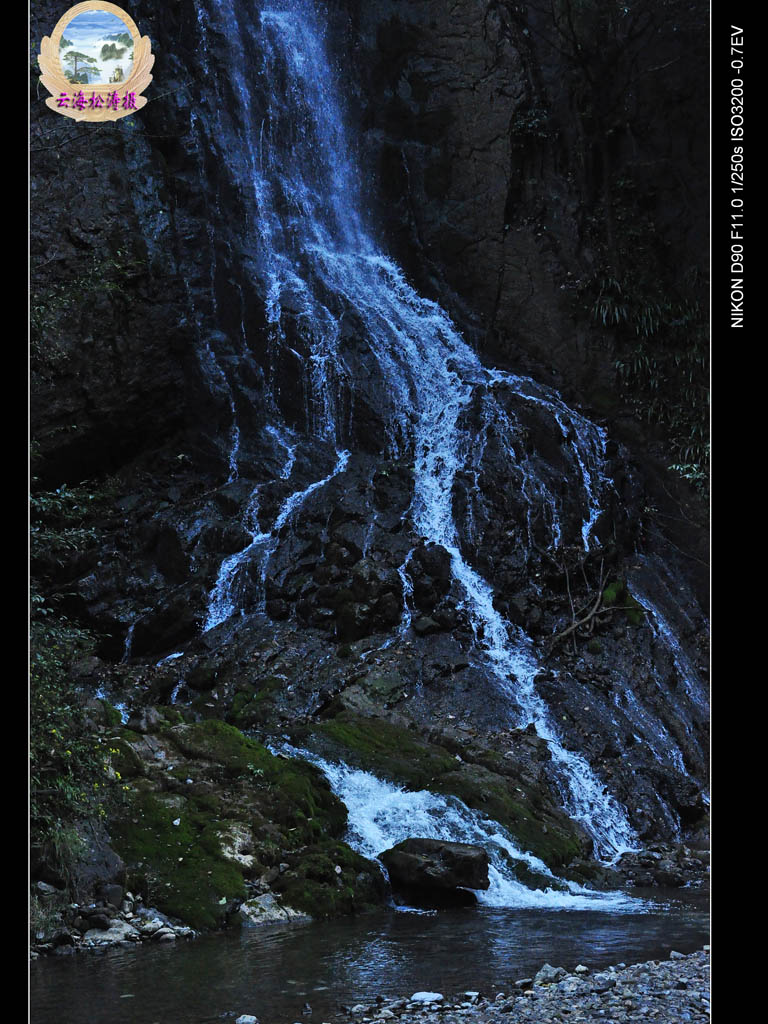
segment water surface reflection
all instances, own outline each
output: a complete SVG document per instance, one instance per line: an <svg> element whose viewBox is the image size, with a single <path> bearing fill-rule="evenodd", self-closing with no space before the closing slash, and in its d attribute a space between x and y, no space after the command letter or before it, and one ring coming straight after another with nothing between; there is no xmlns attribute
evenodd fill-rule
<svg viewBox="0 0 768 1024"><path fill-rule="evenodd" d="M31 1024L205 1024L234 1020L240 1013L254 1013L262 1024L319 1024L337 1014L340 1006L382 996L408 995L422 988L443 993L448 997L468 989L489 993L507 990L514 980L531 975L545 962L571 969L581 962L592 967L664 957L673 949L688 953L707 942L708 926L706 893L678 891L650 894L660 907L651 913L614 915L595 911L558 911L468 908L432 915L384 912L356 919L321 923L290 929L254 929L203 938L174 947L148 947L34 962L31 967ZM312 1007L312 1015L301 1011L307 1001Z"/></svg>

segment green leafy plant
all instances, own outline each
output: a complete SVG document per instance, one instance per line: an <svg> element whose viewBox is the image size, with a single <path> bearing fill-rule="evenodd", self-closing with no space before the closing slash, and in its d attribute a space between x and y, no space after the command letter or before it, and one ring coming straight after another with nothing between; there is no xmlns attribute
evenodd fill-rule
<svg viewBox="0 0 768 1024"><path fill-rule="evenodd" d="M590 305L591 317L596 324L613 331L620 353L614 364L622 393L639 419L665 427L673 461L669 468L700 487L706 486L709 449L708 325L705 311L690 297L661 296L651 289L606 275L592 285L596 294Z"/></svg>
<svg viewBox="0 0 768 1024"><path fill-rule="evenodd" d="M109 751L102 738L95 733L86 715L82 695L78 693L70 674L73 663L93 650L97 638L45 605L38 593L33 598L33 619L31 627L29 774L30 788L30 831L32 844L45 852L45 858L67 877L78 854L78 823L103 817L105 801L115 782L109 764Z"/></svg>
<svg viewBox="0 0 768 1024"><path fill-rule="evenodd" d="M31 525L30 530L30 550L33 560L44 556L49 560L54 559L60 564L66 554L83 550L96 540L98 532L94 526L87 524L87 519L98 499L97 494L85 487L71 488L64 485L53 490L33 492L30 498Z"/></svg>
<svg viewBox="0 0 768 1024"><path fill-rule="evenodd" d="M43 858L67 879L81 851L78 838L82 828L103 818L117 780L110 766L110 751L86 712L84 695L79 691L72 676L72 666L95 649L100 637L65 615L55 581L60 567L67 559L88 549L99 535L94 519L106 491L84 485L43 490L33 476L33 491L30 498L32 578L30 588L30 689L29 693L30 827L32 845L42 851ZM33 445L32 464L37 460L37 448Z"/></svg>

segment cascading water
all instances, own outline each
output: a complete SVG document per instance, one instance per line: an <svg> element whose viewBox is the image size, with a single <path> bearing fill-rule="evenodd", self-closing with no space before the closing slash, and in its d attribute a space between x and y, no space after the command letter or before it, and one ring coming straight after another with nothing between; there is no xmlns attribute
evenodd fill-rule
<svg viewBox="0 0 768 1024"><path fill-rule="evenodd" d="M652 630L663 646L669 651L679 678L682 680L686 697L692 703L703 713L707 712L707 694L691 658L684 648L676 632L641 581L636 579L630 585L631 594L648 612Z"/></svg>
<svg viewBox="0 0 768 1024"><path fill-rule="evenodd" d="M267 559L273 531L261 532L259 524L259 498L260 486L256 486L252 492L247 504L243 524L251 538L250 543L240 551L225 559L220 568L215 586L209 598L207 616L204 625L204 632L223 622L238 610L239 585L241 570L259 554L263 561ZM296 444L291 442L290 437L282 436L274 426L266 429L286 451L285 460L279 474L280 478L284 480L290 476L295 460ZM277 522L273 530L279 529Z"/></svg>
<svg viewBox="0 0 768 1024"><path fill-rule="evenodd" d="M416 294L395 262L382 252L365 222L357 171L347 139L336 84L315 9L309 0L278 0L256 13L228 0L216 0L200 18L203 58L212 33L230 47L231 105L218 105L213 119L218 142L247 213L248 229L243 260L253 271L265 302L272 368L266 371L274 425L288 454L280 476L292 479L293 461L302 436L337 453L334 469L299 487L284 500L268 531L259 526L259 487L254 490L243 521L252 543L223 563L210 600L205 629L212 628L239 611L245 580L264 579L282 528L321 486L344 472L350 455L350 361L345 346L345 317L353 318L357 345L365 344L376 371L375 389L385 433L382 457L409 456L414 468L410 521L415 534L448 550L455 589L474 632L475 644L511 705L510 725L533 726L548 745L566 809L592 835L597 855L608 862L638 844L625 810L607 791L584 757L564 747L534 680L541 667L532 642L520 627L507 623L494 606L492 588L470 563L466 542L475 527L471 507L466 522L456 521L454 488L459 472L478 479L491 438L526 508L527 551L578 543L586 554L597 544L594 534L607 481L604 465L606 438L602 430L566 406L556 393L528 378L485 367L438 304ZM304 359L304 434L294 440L280 415L280 383L274 371L278 356ZM555 467L524 447L520 422L529 410L545 421L557 443L559 464ZM231 468L235 473L240 442L231 383L226 396L233 412ZM566 504L581 503L581 523L577 531L567 525ZM399 571L406 603L402 627L409 626L407 559ZM211 352L211 381L216 388L225 365Z"/></svg>
<svg viewBox="0 0 768 1024"><path fill-rule="evenodd" d="M446 797L426 791L408 791L378 778L370 773L326 760L310 751L284 746L280 752L310 761L323 770L333 789L348 809L348 828L346 838L350 845L364 856L374 860L385 850L415 834L421 837L471 843L483 847L489 854L489 889L477 893L480 904L498 907L531 907L561 910L597 909L641 913L647 908L641 900L617 892L607 893L587 889L575 883L558 879L540 859L518 847L512 838L500 824L471 809L456 797ZM524 884L515 877L515 866L538 876L538 889Z"/></svg>

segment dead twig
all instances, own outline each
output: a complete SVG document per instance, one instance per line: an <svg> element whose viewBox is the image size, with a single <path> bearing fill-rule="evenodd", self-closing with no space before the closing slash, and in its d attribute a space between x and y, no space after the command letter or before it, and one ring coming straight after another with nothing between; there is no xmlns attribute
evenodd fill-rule
<svg viewBox="0 0 768 1024"><path fill-rule="evenodd" d="M583 627L588 627L590 632L598 615L611 611L618 610L614 605L609 608L602 608L603 595L606 582L606 574L603 560L601 560L597 588L597 595L594 600L590 597L586 604L576 611L572 598L570 587L569 573L566 566L566 583L571 609L572 620L569 626L551 638L548 645L550 652L558 642L569 636L573 638L574 653L576 653L576 631ZM582 572L584 572L584 567L582 562Z"/></svg>

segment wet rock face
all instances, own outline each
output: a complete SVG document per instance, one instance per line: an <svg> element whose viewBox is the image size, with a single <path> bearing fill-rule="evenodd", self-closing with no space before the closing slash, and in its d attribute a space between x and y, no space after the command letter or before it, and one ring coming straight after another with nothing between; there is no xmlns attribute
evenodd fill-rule
<svg viewBox="0 0 768 1024"><path fill-rule="evenodd" d="M416 0L405 5L382 1L350 5L357 75L364 84L360 120L381 200L382 221L397 252L423 283L438 273L479 318L478 334L493 350L540 360L564 376L552 382L574 386L610 404L616 399L610 353L604 352L584 317L573 323L582 288L599 269L599 257L589 218L622 176L634 179L671 251L696 259L696 235L706 220L706 193L697 186L685 195L701 213L685 225L676 214L671 194L648 186L649 169L657 159L671 160L697 177L707 159L695 129L697 102L690 85L701 74L705 25L685 16L677 24L674 41L663 30L652 36L651 51L677 60L662 76L640 75L625 94L626 83L597 72L602 96L579 103L574 95L579 74L569 40L560 35L547 10L465 0L447 7L432 0ZM611 144L598 137L591 153L583 140L593 136L611 104L622 113L613 126ZM653 118L654 101L671 93L680 96L680 106L663 119ZM675 279L674 258L665 267Z"/></svg>
<svg viewBox="0 0 768 1024"><path fill-rule="evenodd" d="M35 122L41 140L33 143L32 218L35 226L31 236L33 387L31 397L31 427L45 462L44 478L52 483L81 479L118 466L180 431L186 420L184 367L194 337L185 322L185 303L182 284L169 267L159 279L142 240L143 226L136 211L127 203L123 186L124 168L132 163L131 145L120 132L102 133L95 143L86 137L87 125L68 129L77 136L67 150L66 173L62 175L63 152L45 146L45 130L56 136L58 130L41 117ZM71 181L87 180L74 215L71 204Z"/></svg>
<svg viewBox="0 0 768 1024"><path fill-rule="evenodd" d="M413 258L414 252L446 276L449 285L480 316L479 333L488 336L497 331L513 335L518 346L566 357L565 328L567 309L555 279L565 245L570 256L577 245L574 201L564 180L535 190L548 198L535 202L525 178L550 174L545 162L525 173L510 130L516 113L531 106L536 88L530 77L530 40L506 5L487 5L466 0L447 9L431 0L418 0L406 9L387 3L360 6L358 29L367 59L360 64L369 95L377 101L366 105L364 119L372 159L385 199L400 217L386 219L392 240L416 274L424 274L423 264ZM549 232L543 232L544 206L550 206ZM533 307L529 300L531 289L538 295Z"/></svg>
<svg viewBox="0 0 768 1024"><path fill-rule="evenodd" d="M665 432L653 422L639 423L623 405L615 373L615 359L627 356L617 335L600 327L590 312L598 281L610 275L606 266L643 264L643 253L655 253L648 268L628 272L639 295L644 273L663 283L666 295L690 289L682 267L699 266L706 244L700 232L707 221L706 150L696 126L704 117L706 69L706 19L697 5L674 9L674 32L651 12L641 52L632 59L617 38L588 30L580 41L554 23L554 10L463 0L448 7L430 0L407 3L349 3L352 19L344 39L360 83L352 107L361 127L370 171L380 197L379 222L394 252L425 294L437 294L479 348L498 364L509 364L557 387L566 397L614 420L611 432L631 445L654 496L648 504L661 512L653 527L692 557L683 571L695 579L702 604L708 603L706 529L690 531L678 519L680 507L697 501L686 486L667 472L670 459L661 455ZM630 60L654 73L623 74ZM594 88L583 80L583 64L591 66ZM660 167L676 167L676 185ZM622 505L629 501L622 484L616 489Z"/></svg>
<svg viewBox="0 0 768 1024"><path fill-rule="evenodd" d="M41 100L32 106L31 177L31 428L43 461L38 473L49 484L80 480L118 467L148 448L154 448L186 426L186 379L194 337L183 288L167 231L171 200L164 186L161 158L124 119L105 131L52 114ZM32 40L50 33L63 12L58 5L42 1L32 8ZM148 222L155 225L165 251L161 259L146 246L145 235Z"/></svg>
<svg viewBox="0 0 768 1024"><path fill-rule="evenodd" d="M115 637L101 648L102 661L84 670L83 685L103 688L135 710L147 702L175 700L202 716L220 716L235 725L278 737L301 723L317 738L319 724L339 722L337 755L354 763L356 738L341 729L345 715L413 722L424 737L438 732L437 742L465 761L477 757L494 775L463 779L458 761L441 791L457 793L497 819L510 820L498 773L509 778L510 797L518 787L537 802L531 816L555 837L563 824L549 815L562 802L545 743L533 732L512 729L509 738L498 729L514 725L515 680L503 698L461 608L463 593L450 574L450 553L411 534L402 520L411 497L406 470L355 455L344 475L317 491L281 533L264 570L264 606L259 606L262 568L258 559L244 569L241 592L244 612L201 636L207 603L221 565L234 552L234 530L248 500L251 485L202 488L193 467L168 459L173 475L155 477L137 506L117 498L114 521L105 524L117 550L91 573L67 583L77 615ZM701 713L693 713L677 668L643 616L636 622L621 607L595 619L592 635L571 637L552 648L536 684L568 749L583 752L609 790L626 805L642 839L671 841L695 833L706 819L700 781L706 779L706 733ZM545 648L551 637L572 622L571 598L577 607L594 604L601 554L569 576L538 554L508 566L508 547L491 531L480 535L479 560L493 586L495 603ZM263 530L282 503L309 475L290 482L276 480L265 446L261 474L265 485ZM542 835L525 836L557 870L588 853L577 841L552 848ZM396 781L409 777L409 764L391 756L389 761L370 759L361 765ZM417 788L442 787L442 778L425 770L413 781ZM615 548L611 572L620 578L627 564ZM163 656L182 650L184 657L160 664ZM530 817L523 808L513 816L518 823ZM405 564L410 593L398 571ZM190 566L190 579L179 581L184 566ZM486 754L468 753L469 742Z"/></svg>

